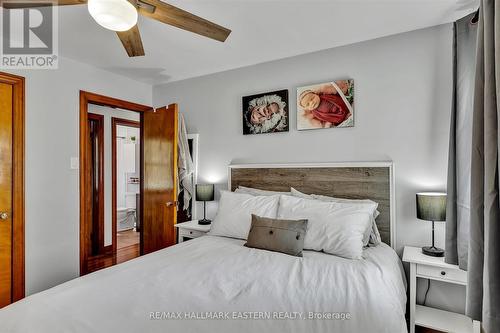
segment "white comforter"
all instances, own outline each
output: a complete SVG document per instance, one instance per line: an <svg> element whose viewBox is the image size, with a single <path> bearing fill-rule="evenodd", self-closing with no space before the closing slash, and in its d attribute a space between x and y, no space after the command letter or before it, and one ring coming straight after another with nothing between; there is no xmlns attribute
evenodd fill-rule
<svg viewBox="0 0 500 333"><path fill-rule="evenodd" d="M0 310L0 332L31 333L67 333L118 332L122 333L177 332L233 332L237 333L254 332L298 332L302 333L323 332L406 332L405 313L406 295L404 277L401 264L395 252L385 244L366 249L362 260L350 260L322 253L305 251L303 258L243 247L243 241L213 236L204 236L71 281L31 296ZM311 313L324 318L310 319Z"/></svg>

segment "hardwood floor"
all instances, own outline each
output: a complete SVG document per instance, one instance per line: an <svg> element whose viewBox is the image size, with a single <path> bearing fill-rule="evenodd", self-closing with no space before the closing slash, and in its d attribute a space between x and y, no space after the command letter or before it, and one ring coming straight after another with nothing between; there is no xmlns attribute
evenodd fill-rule
<svg viewBox="0 0 500 333"><path fill-rule="evenodd" d="M140 233L132 229L129 230L128 230L117 232L117 249L119 249L127 247L132 245L139 244L140 240Z"/></svg>
<svg viewBox="0 0 500 333"><path fill-rule="evenodd" d="M119 232L117 236L117 251L116 255L112 254L105 255L101 255L89 258L87 262L87 272L89 273L121 263L135 258L140 255L139 240L139 233L132 230L127 230L129 231Z"/></svg>

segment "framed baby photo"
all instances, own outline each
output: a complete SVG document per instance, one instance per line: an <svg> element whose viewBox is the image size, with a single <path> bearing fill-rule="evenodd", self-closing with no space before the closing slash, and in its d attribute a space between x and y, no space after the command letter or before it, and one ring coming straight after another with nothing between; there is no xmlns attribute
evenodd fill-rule
<svg viewBox="0 0 500 333"><path fill-rule="evenodd" d="M243 130L243 135L254 134L258 134L284 132L289 132L289 123L288 90L281 90L277 91L269 92L242 97L242 108Z"/></svg>
<svg viewBox="0 0 500 333"><path fill-rule="evenodd" d="M301 130L346 127L354 127L354 80L350 79L346 79L306 86L297 88L297 129Z"/></svg>

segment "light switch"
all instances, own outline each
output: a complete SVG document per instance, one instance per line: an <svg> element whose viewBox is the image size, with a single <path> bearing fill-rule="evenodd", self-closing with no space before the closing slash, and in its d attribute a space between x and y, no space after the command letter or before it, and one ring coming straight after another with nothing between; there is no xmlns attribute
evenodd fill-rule
<svg viewBox="0 0 500 333"><path fill-rule="evenodd" d="M79 169L79 158L77 157L71 157L70 160L70 169L75 170Z"/></svg>

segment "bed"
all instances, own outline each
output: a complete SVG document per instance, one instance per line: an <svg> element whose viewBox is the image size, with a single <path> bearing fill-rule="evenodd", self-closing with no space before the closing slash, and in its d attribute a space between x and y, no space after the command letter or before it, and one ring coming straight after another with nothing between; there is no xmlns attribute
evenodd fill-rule
<svg viewBox="0 0 500 333"><path fill-rule="evenodd" d="M304 251L303 258L244 247L244 240L212 236L205 236L84 276L31 296L0 310L0 331L18 333L73 332L266 332L406 332L406 284L400 260L390 245L393 234L392 163L359 165L322 165L322 171L315 166L234 166L229 169L230 188L243 184L263 187L274 190L292 185L304 191L321 191L322 183L329 185L323 192L348 197L366 197L380 200L380 230L385 243L363 249L363 260L352 260L314 251ZM281 181L273 180L279 174Z"/></svg>

